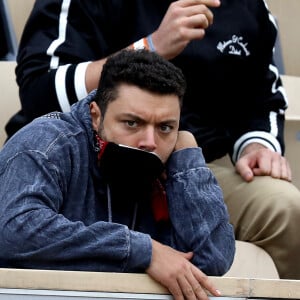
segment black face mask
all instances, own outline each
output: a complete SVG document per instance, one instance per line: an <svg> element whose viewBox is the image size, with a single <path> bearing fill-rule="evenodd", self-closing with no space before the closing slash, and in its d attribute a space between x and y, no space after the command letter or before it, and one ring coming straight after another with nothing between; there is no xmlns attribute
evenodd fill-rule
<svg viewBox="0 0 300 300"><path fill-rule="evenodd" d="M130 226L133 218L135 219L135 226L143 233L143 224L154 224L153 216L149 214L153 209L152 204L154 187L164 170L164 165L161 160L156 154L126 146L108 142L103 148L99 162L99 167L104 180L107 182L110 191L111 205L111 209L115 217L114 221ZM138 214L135 213L138 206ZM147 231L149 234L149 225Z"/></svg>
<svg viewBox="0 0 300 300"><path fill-rule="evenodd" d="M130 147L109 142L107 143L99 161L99 166L103 177L110 187L112 198L114 202L123 205L128 205L137 202L143 205L150 202L154 183L160 176L164 170L164 165L161 160L156 154L135 148Z"/></svg>
<svg viewBox="0 0 300 300"><path fill-rule="evenodd" d="M164 165L161 160L156 154L135 148L109 142L106 146L101 156L99 164L102 174L108 183L127 183L133 182L135 186L139 184L144 184L151 183L158 178L164 170Z"/></svg>

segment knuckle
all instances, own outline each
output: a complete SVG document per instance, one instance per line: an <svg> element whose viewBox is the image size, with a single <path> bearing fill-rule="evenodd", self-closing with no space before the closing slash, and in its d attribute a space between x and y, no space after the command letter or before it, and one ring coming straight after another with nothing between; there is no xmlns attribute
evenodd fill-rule
<svg viewBox="0 0 300 300"><path fill-rule="evenodd" d="M189 289L185 289L184 294L186 297L192 297L194 294L194 292L192 288L187 288Z"/></svg>

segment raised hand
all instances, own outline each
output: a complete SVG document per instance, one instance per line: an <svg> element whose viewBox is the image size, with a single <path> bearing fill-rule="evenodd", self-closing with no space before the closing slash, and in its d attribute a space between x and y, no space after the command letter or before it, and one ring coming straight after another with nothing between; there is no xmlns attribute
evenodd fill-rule
<svg viewBox="0 0 300 300"><path fill-rule="evenodd" d="M221 4L219 0L179 0L171 3L159 27L152 35L153 43L157 52L167 59L171 59L180 54L190 41L203 38L205 34L205 30L213 23L213 14L209 8L210 7L217 7Z"/></svg>

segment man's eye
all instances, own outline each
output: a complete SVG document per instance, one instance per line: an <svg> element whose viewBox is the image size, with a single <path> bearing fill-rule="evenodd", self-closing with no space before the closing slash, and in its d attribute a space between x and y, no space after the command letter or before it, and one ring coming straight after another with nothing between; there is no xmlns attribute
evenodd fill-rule
<svg viewBox="0 0 300 300"><path fill-rule="evenodd" d="M128 127L137 127L137 125L138 125L136 121L130 120L126 120L125 123L126 123Z"/></svg>
<svg viewBox="0 0 300 300"><path fill-rule="evenodd" d="M167 133L171 131L172 131L173 127L169 125L163 124L165 125L161 125L160 128L162 132Z"/></svg>

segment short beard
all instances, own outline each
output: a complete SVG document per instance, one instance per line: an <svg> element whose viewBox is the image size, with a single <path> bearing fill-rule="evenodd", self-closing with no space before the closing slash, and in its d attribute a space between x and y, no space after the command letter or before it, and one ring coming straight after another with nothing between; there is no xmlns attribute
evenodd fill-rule
<svg viewBox="0 0 300 300"><path fill-rule="evenodd" d="M99 127L98 132L98 134L101 139L105 141L107 141L104 128L103 121L103 116L102 116Z"/></svg>

